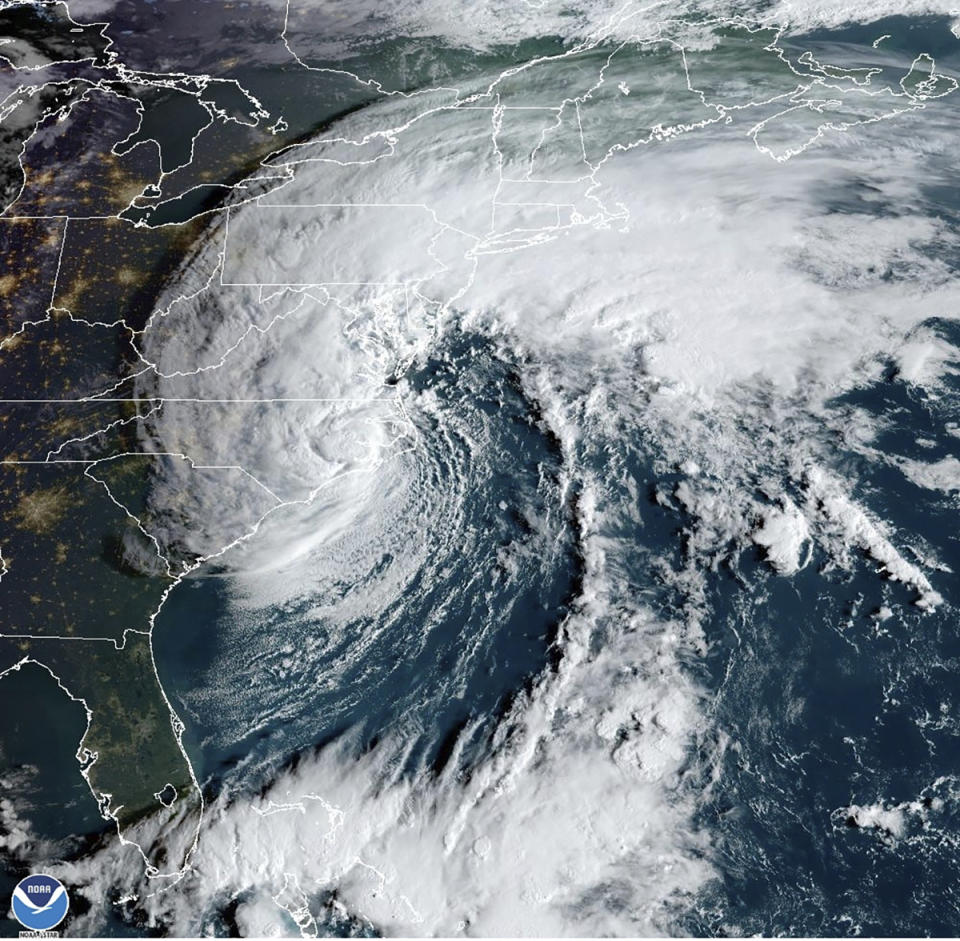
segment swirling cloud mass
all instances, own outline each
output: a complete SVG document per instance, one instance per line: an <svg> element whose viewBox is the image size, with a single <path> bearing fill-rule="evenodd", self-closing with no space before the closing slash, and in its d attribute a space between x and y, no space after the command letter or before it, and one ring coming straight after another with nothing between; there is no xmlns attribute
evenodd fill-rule
<svg viewBox="0 0 960 941"><path fill-rule="evenodd" d="M142 451L167 455L152 468L144 516L160 556L191 570L156 619L157 662L207 798L198 843L181 878L160 892L113 839L57 869L92 904L70 930L99 931L112 896L131 920L177 934L619 935L937 930L952 908L934 889L911 906L862 884L884 851L900 853L905 872L952 866L955 694L937 679L956 599L945 518L956 509L957 260L960 241L952 183L958 62L949 10L930 3L768 4L748 15L725 4L492 3L467 11L439 0L353 6L280 3L283 47L304 75L347 73L379 42L436 43L419 83L357 72L374 99L269 157L227 199L164 286L138 339L134 394L157 402L135 432ZM162 638L203 590L217 594L201 665L176 678ZM174 839L177 818L136 823L140 845ZM914 736L914 757L893 757L889 736ZM156 567L130 544L129 565ZM101 444L71 444L80 457Z"/></svg>

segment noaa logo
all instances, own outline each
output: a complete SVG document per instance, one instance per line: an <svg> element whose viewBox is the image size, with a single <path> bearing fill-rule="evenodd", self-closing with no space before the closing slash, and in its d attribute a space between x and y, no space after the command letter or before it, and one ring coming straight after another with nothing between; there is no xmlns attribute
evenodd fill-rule
<svg viewBox="0 0 960 941"><path fill-rule="evenodd" d="M69 899L65 888L56 878L42 874L34 874L25 878L18 883L13 892L12 907L14 916L25 928L35 931L47 931L58 925L67 914Z"/></svg>

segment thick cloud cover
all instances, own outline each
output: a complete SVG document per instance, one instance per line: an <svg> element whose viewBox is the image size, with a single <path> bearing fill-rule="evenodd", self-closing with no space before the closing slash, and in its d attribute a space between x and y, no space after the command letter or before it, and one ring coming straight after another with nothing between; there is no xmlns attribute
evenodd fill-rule
<svg viewBox="0 0 960 941"><path fill-rule="evenodd" d="M187 455L200 467L242 467L244 483L214 474L158 478L151 500L163 541L202 556L217 553L240 532L256 534L222 556L239 612L309 599L318 572L353 537L348 563L396 536L395 505L414 491L426 527L445 495L419 472L437 442L421 429L456 421L441 393L419 391L407 376L457 334L478 336L523 364L522 387L563 454L565 485L579 494L574 514L585 575L559 634L560 666L538 677L500 723L494 740L466 777L399 774L403 740L387 738L359 760L346 745L303 760L252 798L227 786L210 810L192 873L175 889L148 897L116 847L67 873L98 898L100 879L118 879L152 917L192 931L200 914L239 897L238 924L260 935L314 923L319 891L334 888L345 911L387 933L645 934L669 930L671 913L714 875L708 839L694 820L723 743L683 662L701 649L706 577L728 548L757 542L782 578L803 568L813 542L841 567L862 550L927 609L940 603L934 569L909 560L900 537L860 506L831 449L841 423L830 399L880 374L890 354L902 362L901 381L935 383L950 354L922 323L933 316L953 318L960 298L946 259L956 248L954 233L927 211L926 189L954 127L938 96L952 92L949 76L926 73L926 90L864 88L849 77L809 77L803 95L783 99L800 81L766 45L761 73L706 89L710 75L672 39L650 35L650 10L631 20L619 8L615 43L475 83L456 106L450 92L391 100L342 121L328 136L274 159L292 168L292 181L260 203L232 209L158 306L140 346L150 372L142 390L169 399L143 427L143 446ZM683 561L647 560L687 601L673 620L639 599L627 571L637 547L622 535L624 520L637 521L639 499L613 457L601 472L584 457L611 453L625 435L656 441L648 457L666 478L655 497L685 519ZM466 20L438 4L376 8L388 28L499 40L546 28L558 4L484 6ZM792 25L833 24L837 16L813 3L777 8ZM941 489L953 466L909 466L910 478ZM579 31L594 33L614 8L581 10ZM852 182L864 195L858 207L839 211L833 195ZM845 17L872 20L891 9L866 3ZM373 613L392 587L386 575L368 601ZM874 429L867 422L856 431L865 454ZM413 533L410 566L423 565ZM365 30L367 11L351 11ZM906 77L912 62L892 63Z"/></svg>

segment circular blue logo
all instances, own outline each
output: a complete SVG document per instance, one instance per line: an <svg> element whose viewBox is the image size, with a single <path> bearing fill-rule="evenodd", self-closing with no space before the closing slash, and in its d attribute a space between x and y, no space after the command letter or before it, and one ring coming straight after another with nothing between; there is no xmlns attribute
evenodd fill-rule
<svg viewBox="0 0 960 941"><path fill-rule="evenodd" d="M15 918L27 929L37 931L46 931L55 927L63 920L67 913L69 901L66 889L56 878L43 874L34 874L25 878L18 883L13 892L12 907Z"/></svg>

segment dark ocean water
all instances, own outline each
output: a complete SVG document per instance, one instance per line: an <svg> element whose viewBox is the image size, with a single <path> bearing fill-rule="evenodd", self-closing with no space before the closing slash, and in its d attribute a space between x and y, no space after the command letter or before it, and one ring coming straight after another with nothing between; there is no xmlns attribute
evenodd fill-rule
<svg viewBox="0 0 960 941"><path fill-rule="evenodd" d="M570 507L560 499L560 455L518 386L517 366L501 359L480 341L464 338L409 376L410 395L440 390L452 420L441 418L419 429L424 452L398 456L397 476L411 475L405 463L416 462L407 511L431 521L416 537L430 542L430 561L376 617L387 625L371 644L355 650L376 625L362 619L345 623L314 613L319 599L312 593L279 609L238 612L229 599L233 586L216 577L191 577L172 594L157 621L155 647L160 678L187 719L185 743L201 779L213 782L236 763L273 765L349 731L362 750L394 730L413 736L407 762L441 769L456 743L467 752L478 747L517 692L551 662L550 647L567 602L575 595L580 574ZM358 585L334 585L337 591L359 591L388 577L398 551L390 541ZM193 695L212 687L241 707L229 718ZM442 507L429 504L449 492L456 501L456 532ZM535 549L521 554L520 571L514 574L506 550L527 543ZM316 592L327 593L318 571Z"/></svg>
<svg viewBox="0 0 960 941"><path fill-rule="evenodd" d="M14 801L20 818L28 820L33 835L59 845L68 852L82 851L86 845L85 837L103 832L104 825L75 758L78 744L86 729L86 717L83 707L64 696L51 676L36 665L29 665L6 677L0 685L0 716L4 717L0 746L0 757L5 773L0 799ZM31 872L25 865L0 868L0 897L8 898L17 882ZM3 909L0 919L0 931L13 936L21 927Z"/></svg>
<svg viewBox="0 0 960 941"><path fill-rule="evenodd" d="M956 617L960 588L949 571L933 578L946 603L933 614L916 609L913 590L877 577L875 562L861 555L850 570L834 569L816 547L810 566L788 579L774 576L756 549L738 551L708 579L705 657L689 665L708 689L715 726L730 738L718 783L701 810L701 821L714 835L721 877L677 921L677 930L698 934L956 934L960 920L953 888L960 873L954 791L960 792L960 633ZM458 433L482 431L485 451L476 464L457 464L455 447L431 465L432 488L459 484L443 475L467 472L464 541L440 541L436 583L416 583L415 604L400 604L377 648L348 663L350 632L341 636L328 657L308 657L292 675L279 662L328 628L309 605L259 613L256 632L234 610L229 580L219 577L190 578L173 593L156 624L155 650L160 678L186 725L184 744L209 797L225 786L252 794L293 757L351 731L358 750L398 730L417 741L409 757L414 766L442 765L468 722L477 724L460 759L467 768L514 693L551 663L555 629L577 588L581 563L569 507L555 517L550 541L559 547L546 565L532 564L503 595L493 578L497 548L530 536L523 516L502 506L540 506L557 499L561 461L517 382L516 366L470 337L414 374L411 385L449 395ZM28 694L39 711L7 728L3 753L10 764L34 766L30 817L39 833L57 840L103 830L72 756L85 724L81 710L58 695L47 675L25 669L0 686L8 716ZM679 567L686 519L654 498L672 479L654 471L656 447L638 430L635 439L584 450L582 460L598 471L611 468L612 500L638 501L639 523L615 535L636 542L636 556L625 562L628 586L667 617L681 610L683 597L651 576L651 558ZM948 377L939 393L922 392L898 381L892 366L882 380L832 403L837 412L856 407L887 422L873 445L876 451L929 462L954 453L960 413L960 381ZM895 467L842 448L837 463L859 483L854 497L896 530L923 540L950 570L960 569L960 541L952 521L953 497L916 487ZM944 808L909 818L905 838L847 824L846 806L922 800L944 797ZM929 325L954 345L960 340L956 326L935 320ZM197 694L213 686L226 697L218 710ZM493 624L478 658L468 661L465 651ZM336 689L319 683L332 662L340 664ZM136 926L117 919L106 931L135 935ZM475 588L460 590L483 565L489 569ZM428 449L435 446L437 427L421 429ZM885 605L895 613L881 623L875 615Z"/></svg>
<svg viewBox="0 0 960 941"><path fill-rule="evenodd" d="M875 577L876 563L862 556L851 571L828 571L826 558L815 550L812 565L788 580L766 578L757 559L741 556L735 568L748 588L717 582L708 663L718 720L737 742L726 758L718 790L704 810L704 820L717 832L722 850L722 882L705 894L698 911L680 920L685 930L698 934L883 935L956 936L960 923L956 886L960 873L956 796L960 774L960 626L958 622L960 542L955 524L956 498L918 487L895 468L849 452L843 459L846 471L858 479L857 500L897 530L927 543L947 569L933 580L947 602L933 614L916 610L911 589ZM960 382L953 376L936 395L896 382L892 369L885 380L835 401L837 409L855 406L889 423L873 444L879 452L930 461L956 453L956 437L949 430L960 416ZM913 814L902 838L848 821L846 806L931 801L944 798L944 808ZM956 325L933 324L954 345L960 338ZM880 623L875 614L886 604L896 613Z"/></svg>
<svg viewBox="0 0 960 941"><path fill-rule="evenodd" d="M706 689L716 739L728 738L718 779L700 810L700 823L713 835L719 878L677 917L676 930L696 934L955 935L960 929L960 840L956 819L960 786L960 638L956 496L918 488L896 467L837 442L834 463L856 486L853 498L947 568L931 577L946 603L932 614L915 607L913 590L878 577L876 562L856 552L851 569L836 569L816 546L809 566L790 578L775 577L757 549L736 549L706 579L705 654L687 664ZM514 697L557 661L557 629L579 589L584 565L576 522L576 487L565 491L561 451L523 387L524 362L480 338L460 337L409 376L411 392L434 392L443 406L435 423L420 426L423 451L396 459L412 483L406 507L425 524L429 563L372 622L361 617L343 622L318 612L312 596L273 610L238 609L231 580L204 569L173 591L156 623L154 645L159 676L186 727L183 742L206 793L254 793L295 757L348 735L358 753L389 734L407 739L410 770L439 769L454 759L467 771ZM7 766L38 769L28 780L29 817L39 835L62 842L62 855L83 851L70 838L105 832L73 756L85 725L82 709L66 700L46 675L27 668L0 684L0 713L8 717L0 743ZM637 547L622 563L625 586L666 619L680 614L686 601L678 589L656 578L652 560L673 569L682 565L685 514L657 502L656 493L678 482L656 465L662 454L638 424L624 420L621 439L608 434L580 447L581 471L609 478L609 503L636 506L637 520L618 515L616 537ZM874 451L929 462L958 453L960 381L948 376L937 394L899 383L892 365L883 379L830 404L838 414L853 407L885 422ZM957 56L943 19L898 19L806 37L796 44L826 52L843 44L861 44L890 31L892 46L913 53ZM903 837L850 823L846 807L918 801L923 810L907 813ZM390 577L399 560L387 550L359 579L372 589ZM957 212L955 191L932 184L929 198L947 217ZM863 211L854 191L825 195L831 211ZM930 326L960 349L960 330L943 320ZM10 870L0 875L0 896L21 876ZM509 572L503 551L518 544L530 549L512 558ZM106 929L120 935L138 930L119 919ZM20 717L25 697L34 705L30 717ZM437 495L451 494L452 516Z"/></svg>
<svg viewBox="0 0 960 941"><path fill-rule="evenodd" d="M701 810L701 823L714 834L721 876L678 921L677 929L695 934L955 934L960 923L953 887L960 875L954 792L960 790L960 636L956 616L960 588L949 571L933 578L946 603L933 614L917 609L913 589L877 577L877 564L860 553L849 570L835 569L816 547L809 567L788 579L774 576L755 548L736 552L708 581L707 655L690 666L709 690L716 727L730 737L718 783ZM272 646L323 628L292 611L270 617L254 650L239 647L225 584L218 579L195 579L178 590L158 622L157 653L161 677L188 723L185 741L201 778L214 793L241 760L254 786L298 750L325 743L347 728L360 729L358 748L398 729L416 729L423 740L416 756L438 762L468 716L489 730L510 692L550 664L550 637L578 575L573 541L545 582L529 581L474 667L465 697L451 697L445 681L490 610L455 604L412 658L404 650L425 612L439 604L446 585L426 590L402 616L376 661L404 660L388 679L354 668L347 706L338 692L302 695L295 713L263 727L262 710L274 694L268 674L247 714L229 720L237 739L225 741L223 716L191 706L191 693L211 683L209 671L223 669L224 661L269 662ZM913 390L890 371L883 380L832 403L838 411L855 407L888 421L874 445L878 451L931 462L956 451L950 425L960 420L960 383L951 378L938 395ZM837 460L859 483L854 497L894 529L925 541L939 560L955 572L960 566L960 541L951 523L952 497L916 487L898 469L850 451ZM651 557L680 564L684 519L652 498L671 481L653 471L654 454L639 438L605 457L635 485L622 499L640 499L641 526L617 535L637 541L636 557L627 564L631 588L669 617L683 602L675 591L651 580ZM530 423L522 397L510 392L509 375L494 358L479 365L491 401L499 397L495 469L471 482L468 494L492 539L517 537L510 520L490 521L489 508L532 482L523 477L535 464L552 461L549 445ZM904 838L848 823L847 806L931 800L944 798L944 807L909 816ZM441 371L428 366L416 381L433 383ZM958 341L954 326L933 323L946 339ZM248 683L253 675L244 665L237 682ZM876 615L886 605L894 613L882 622ZM243 737L244 724L259 727L256 735ZM322 674L322 659L310 667Z"/></svg>

